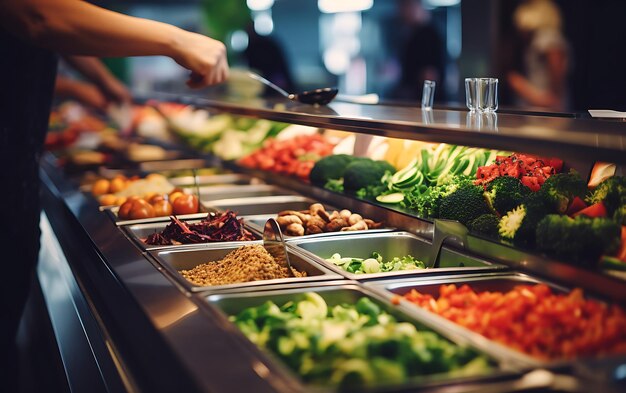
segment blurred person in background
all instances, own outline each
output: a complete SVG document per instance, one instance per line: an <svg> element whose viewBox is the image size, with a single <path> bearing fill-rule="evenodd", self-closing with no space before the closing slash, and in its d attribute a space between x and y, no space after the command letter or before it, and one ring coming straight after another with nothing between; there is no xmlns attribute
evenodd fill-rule
<svg viewBox="0 0 626 393"><path fill-rule="evenodd" d="M406 33L398 56L400 61L400 79L392 94L393 98L412 101L421 99L423 84L424 80L431 80L436 82L438 87L435 91L435 99L441 99L443 90L440 86L444 75L444 44L439 34L431 22L430 12L424 8L421 0L397 0L398 15L402 23L401 29L406 29ZM399 26L393 26L394 31Z"/></svg>
<svg viewBox="0 0 626 393"><path fill-rule="evenodd" d="M222 82L227 78L228 70L225 47L221 42L202 35L189 32L167 24L120 14L77 0L0 0L0 120L0 183L4 187L0 197L0 220L3 224L0 230L0 247L3 251L4 275L9 278L0 287L0 303L2 311L2 322L0 326L0 385L6 392L19 392L18 353L15 340L19 323L34 275L39 252L39 223L40 213L39 190L39 161L47 129L57 66L57 54L108 57L164 55L191 71L187 84L191 87L201 87ZM128 99L119 86L110 85L109 93ZM87 60L86 73L97 71L92 60Z"/></svg>
<svg viewBox="0 0 626 393"><path fill-rule="evenodd" d="M248 44L243 54L249 68L254 71L259 73L263 76L288 92L296 91L297 90L293 80L287 59L282 48L276 40L270 36L264 36L257 33L254 28L254 24L250 23L246 29L248 37ZM266 87L266 92L276 93L273 89Z"/></svg>
<svg viewBox="0 0 626 393"><path fill-rule="evenodd" d="M550 0L527 0L516 9L513 16L513 22L524 46L523 59L523 72L511 71L507 74L507 82L521 105L543 108L558 111L566 110L569 106L567 87L567 82L569 51L567 42L562 32L562 21L561 14L557 6Z"/></svg>

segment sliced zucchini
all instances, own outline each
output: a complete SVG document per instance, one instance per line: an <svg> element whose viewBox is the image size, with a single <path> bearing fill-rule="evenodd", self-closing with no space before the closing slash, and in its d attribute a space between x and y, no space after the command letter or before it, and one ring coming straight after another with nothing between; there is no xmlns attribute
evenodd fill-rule
<svg viewBox="0 0 626 393"><path fill-rule="evenodd" d="M402 202L404 198L404 194L402 193L391 193L393 194L381 195L377 196L376 199L379 202L389 204L396 204Z"/></svg>

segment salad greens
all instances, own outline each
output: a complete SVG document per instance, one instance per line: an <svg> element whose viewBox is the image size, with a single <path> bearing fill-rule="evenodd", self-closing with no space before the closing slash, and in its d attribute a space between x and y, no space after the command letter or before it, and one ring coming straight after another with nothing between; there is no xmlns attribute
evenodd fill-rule
<svg viewBox="0 0 626 393"><path fill-rule="evenodd" d="M350 273L361 274L382 273L387 272L405 270L424 269L425 265L423 261L418 260L410 255L399 257L395 257L389 261L385 261L381 254L377 252L373 252L370 258L363 259L363 258L342 257L337 253L333 254L330 258L326 259L328 262L332 263Z"/></svg>
<svg viewBox="0 0 626 393"><path fill-rule="evenodd" d="M329 305L318 293L308 292L296 299L279 306L270 300L259 306L245 309L229 319L255 344L274 353L302 378L305 383L336 386L340 389L358 390L368 387L406 382L409 378L441 373L450 373L454 376L463 376L485 372L490 368L488 359L469 348L455 345L431 331L419 330L411 323L400 322L367 297L362 297L354 304Z"/></svg>

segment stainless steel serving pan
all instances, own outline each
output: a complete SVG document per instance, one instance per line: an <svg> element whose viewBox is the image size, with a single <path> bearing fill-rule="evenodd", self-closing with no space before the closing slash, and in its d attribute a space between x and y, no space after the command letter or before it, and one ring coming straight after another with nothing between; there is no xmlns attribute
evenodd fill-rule
<svg viewBox="0 0 626 393"><path fill-rule="evenodd" d="M343 257L369 258L373 252L378 252L387 260L408 255L424 260L430 255L431 243L407 232L393 232L371 233L365 233L350 236L320 237L322 238L290 240L287 246L295 248L332 270L350 279L357 280L374 279L405 276L424 276L436 274L455 273L465 273L483 271L503 270L508 268L475 257L471 257L446 248L442 250L440 258L440 267L433 269L421 269L369 274L356 274L347 272L332 263L325 260L337 252Z"/></svg>
<svg viewBox="0 0 626 393"><path fill-rule="evenodd" d="M272 185L260 184L258 185L240 185L202 186L197 189L193 186L185 187L190 193L199 193L199 199L204 203L209 203L214 200L238 198L248 198L279 195L277 196L296 195L298 193Z"/></svg>
<svg viewBox="0 0 626 393"><path fill-rule="evenodd" d="M262 184L262 180L250 176L239 174L217 174L213 175L198 175L196 178L198 186L215 186L231 184L232 185L239 185ZM178 187L195 186L196 182L193 176L182 176L178 177L172 177L168 179L171 184Z"/></svg>
<svg viewBox="0 0 626 393"><path fill-rule="evenodd" d="M220 245L231 243L232 242L215 242L199 243L176 245L150 245L145 243L144 240L150 235L157 232L161 232L171 222L168 218L168 221L163 221L152 223L127 225L122 227L122 229L127 235L130 238L143 250L167 249L174 248L178 248L187 246ZM247 224L247 217L239 217L244 219L244 227L250 231L256 240L260 240L261 236L250 228ZM199 222L206 217L207 213L202 213L203 215L201 219L183 220L185 223L192 224ZM237 241L238 244L241 241Z"/></svg>
<svg viewBox="0 0 626 393"><path fill-rule="evenodd" d="M354 231L348 231L328 232L299 236L290 236L283 233L284 239L288 241L296 239L306 239L330 236L341 236L365 233L370 233L389 232L395 229L393 228L380 228L378 229L374 229ZM262 233L266 221L270 218L277 218L277 214L264 214L260 215L246 216L246 223L251 229L257 233Z"/></svg>
<svg viewBox="0 0 626 393"><path fill-rule="evenodd" d="M119 206L112 206L101 209L112 219L116 226L120 226L136 224L154 223L163 222L169 222L169 216L164 216L133 220L121 220L118 216ZM182 220L187 220L200 219L206 217L207 213L211 211L217 211L214 209L208 208L199 202L199 209L201 212L192 214L184 215L177 215L176 217Z"/></svg>
<svg viewBox="0 0 626 393"><path fill-rule="evenodd" d="M481 375L459 378L443 374L411 380L400 386L393 386L398 389L414 390L420 388L434 387L455 382L473 383L483 381L487 378L500 378L513 376L526 367L525 363L521 363L515 358L509 357L507 353L498 352L489 346L485 346L485 340L474 335L468 335L457 329L450 329L446 326L442 327L437 324L437 319L432 318L428 313L419 317L409 315L403 310L393 305L384 297L368 288L349 281L339 282L332 282L308 284L305 288L291 284L276 287L266 287L261 291L252 292L208 294L205 298L207 302L220 310L225 321L228 316L235 315L247 308L258 306L270 300L279 305L296 299L306 292L314 292L320 295L330 307L341 304L353 304L363 297L368 297L385 311L394 316L397 320L412 323L420 330L433 330L445 338L459 345L470 346L485 354L494 360L497 367L487 375ZM287 367L282 361L270 353L263 351L268 356L269 360L295 379L300 380ZM252 345L244 335L240 331L238 336Z"/></svg>
<svg viewBox="0 0 626 393"><path fill-rule="evenodd" d="M309 208L311 204L316 203L316 201L303 196L294 195L292 196L267 196L251 198L237 198L214 200L203 204L209 209L213 209L222 211L229 209L234 211L239 215L277 214L282 211L287 210L304 210Z"/></svg>
<svg viewBox="0 0 626 393"><path fill-rule="evenodd" d="M266 280L215 286L198 286L190 282L179 273L180 270L188 270L200 264L221 259L230 252L242 246L254 244L263 244L259 241L253 242L212 243L200 248L187 246L172 250L157 250L149 251L150 255L159 263L186 289L193 292L205 291L212 292L245 288L257 288L268 285L289 283L293 282L304 283L318 281L342 279L339 275L299 254L288 251L291 264L296 270L307 272L307 277L293 277L281 279Z"/></svg>
<svg viewBox="0 0 626 393"><path fill-rule="evenodd" d="M395 301L402 310L408 314L417 318L421 317L425 314L431 314L437 323L452 329L459 329L488 341L495 350L505 353L509 357L536 367L557 367L563 365L569 365L584 360L580 357L575 360L557 360L543 361L498 343L453 322L439 315L423 309L409 301L401 298L398 303L397 296L402 296L414 289L422 293L431 295L438 299L440 285L455 284L459 286L466 284L478 292L489 291L508 292L518 285L546 284L554 291L558 293L568 293L569 289L555 283L521 273L509 272L494 272L479 275L475 274L444 277L434 277L423 280L417 280L413 278L372 281L365 283L365 286L391 301L396 297ZM625 359L623 355L603 356L606 358Z"/></svg>

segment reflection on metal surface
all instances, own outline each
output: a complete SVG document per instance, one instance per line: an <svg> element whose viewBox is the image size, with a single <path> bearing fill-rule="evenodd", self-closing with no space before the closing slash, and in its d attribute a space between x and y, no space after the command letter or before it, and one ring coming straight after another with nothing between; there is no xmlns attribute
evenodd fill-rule
<svg viewBox="0 0 626 393"><path fill-rule="evenodd" d="M191 313L195 312L198 308L192 303L188 302L182 303L174 301L167 303L161 302L160 305L153 314L153 319L157 328L160 329L165 329L177 323Z"/></svg>

